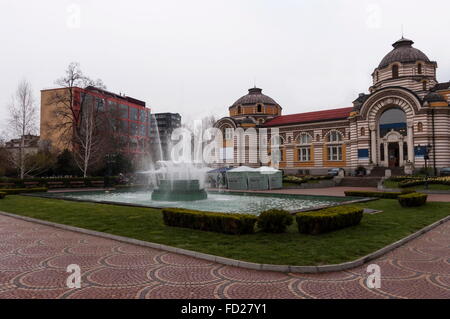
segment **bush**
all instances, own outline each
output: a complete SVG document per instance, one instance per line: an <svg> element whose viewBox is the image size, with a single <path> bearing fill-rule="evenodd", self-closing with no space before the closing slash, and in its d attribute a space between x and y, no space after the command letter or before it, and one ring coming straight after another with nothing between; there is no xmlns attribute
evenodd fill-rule
<svg viewBox="0 0 450 319"><path fill-rule="evenodd" d="M263 232L274 233L282 233L286 231L287 226L292 225L293 221L293 216L288 212L283 210L271 209L272 210L265 211L260 214L258 218L257 225Z"/></svg>
<svg viewBox="0 0 450 319"><path fill-rule="evenodd" d="M400 182L399 183L399 187L403 188L419 186L425 185L427 179L423 178L416 178L414 179L404 180ZM450 187L450 177L446 176L444 177L434 177L428 178L427 184L431 184L444 185L449 185Z"/></svg>
<svg viewBox="0 0 450 319"><path fill-rule="evenodd" d="M101 181L105 181L105 177L89 177L85 178L79 177L68 177L66 178L28 178L23 180L15 178L0 178L0 183L11 183L16 185L10 188L23 188L27 186L26 182L27 183L36 183L36 187L47 187L52 185L48 183L53 183L55 182L62 183L62 187L68 188L72 187L71 182L84 182L83 186L90 187L94 187L96 184L91 182ZM118 183L118 177L112 177L111 178L114 184Z"/></svg>
<svg viewBox="0 0 450 319"><path fill-rule="evenodd" d="M402 207L416 207L421 206L425 204L427 200L427 196L426 194L418 193L409 193L411 194L407 194L399 196L398 199L399 202Z"/></svg>
<svg viewBox="0 0 450 319"><path fill-rule="evenodd" d="M4 192L0 192L0 199L4 199L5 198L7 194Z"/></svg>
<svg viewBox="0 0 450 319"><path fill-rule="evenodd" d="M306 234L319 234L359 224L363 216L363 209L358 207L348 206L338 206L336 207L327 208L316 211L297 213L296 216L299 232Z"/></svg>
<svg viewBox="0 0 450 319"><path fill-rule="evenodd" d="M254 227L257 220L257 216L246 214L233 214L197 211L185 209L171 208L165 208L163 211L163 220L166 226L170 226L190 228L199 230L216 232L230 234L249 234L254 232Z"/></svg>
<svg viewBox="0 0 450 319"><path fill-rule="evenodd" d="M345 191L345 195L347 196L360 197L372 197L388 199L397 199L399 195L401 195L404 193L400 192L381 192L361 191Z"/></svg>
<svg viewBox="0 0 450 319"><path fill-rule="evenodd" d="M1 193L2 192L9 195L25 193L31 193L42 192L46 192L49 190L46 188L18 188L16 189L1 189Z"/></svg>

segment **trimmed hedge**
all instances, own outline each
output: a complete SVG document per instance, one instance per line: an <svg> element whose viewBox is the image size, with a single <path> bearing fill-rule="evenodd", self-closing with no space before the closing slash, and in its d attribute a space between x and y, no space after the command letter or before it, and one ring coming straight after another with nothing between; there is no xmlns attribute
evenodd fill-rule
<svg viewBox="0 0 450 319"><path fill-rule="evenodd" d="M6 194L11 195L25 193L31 193L42 192L46 192L49 190L46 188L20 188L16 189L1 189L1 193L2 192Z"/></svg>
<svg viewBox="0 0 450 319"><path fill-rule="evenodd" d="M310 181L315 181L328 180L333 179L333 176L329 175L319 176L300 176L302 177L292 175L288 175L283 177L283 182L287 183L298 184L308 183Z"/></svg>
<svg viewBox="0 0 450 319"><path fill-rule="evenodd" d="M381 192L361 191L345 191L345 195L347 196L358 197L371 197L387 199L396 199L401 195L415 192L412 190L405 190L401 192Z"/></svg>
<svg viewBox="0 0 450 319"><path fill-rule="evenodd" d="M425 178L419 178L407 180L404 180L398 183L399 187L403 188L419 186L425 185L426 183L430 184L441 185L446 185L450 186L450 178L448 177L435 177L433 178L429 178L427 182Z"/></svg>
<svg viewBox="0 0 450 319"><path fill-rule="evenodd" d="M402 207L417 207L426 204L428 194L416 193L410 193L412 194L407 194L399 196L398 199L399 202Z"/></svg>
<svg viewBox="0 0 450 319"><path fill-rule="evenodd" d="M5 198L7 194L4 192L0 192L0 199L4 199Z"/></svg>
<svg viewBox="0 0 450 319"><path fill-rule="evenodd" d="M292 225L293 221L293 217L288 211L275 209L271 209L261 213L258 218L257 225L263 232L272 233L281 233L285 232L288 226Z"/></svg>
<svg viewBox="0 0 450 319"><path fill-rule="evenodd" d="M199 230L216 232L228 234L249 234L254 233L254 228L257 221L257 216L246 214L233 214L223 213L207 212L184 209L172 208L164 208L162 212L164 224L168 226L190 228Z"/></svg>
<svg viewBox="0 0 450 319"><path fill-rule="evenodd" d="M36 186L41 187L47 187L52 185L48 183L62 183L62 186L68 188L72 187L71 182L84 182L86 187L92 187L96 184L91 182L103 182L105 179L105 177L89 177L85 178L79 177L74 177L72 178L29 178L25 179L9 178L0 178L0 183L9 184L15 184L10 188L23 188L27 186L27 183L36 183ZM111 177L111 181L117 185L118 177Z"/></svg>
<svg viewBox="0 0 450 319"><path fill-rule="evenodd" d="M351 206L338 206L336 207L327 208L316 211L297 213L296 216L296 220L298 225L298 229L300 233L315 235L360 224L363 214L363 208Z"/></svg>

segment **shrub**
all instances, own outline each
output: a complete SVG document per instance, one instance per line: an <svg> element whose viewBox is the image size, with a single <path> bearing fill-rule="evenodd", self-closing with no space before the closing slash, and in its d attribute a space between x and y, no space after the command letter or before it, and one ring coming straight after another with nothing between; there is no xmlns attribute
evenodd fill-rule
<svg viewBox="0 0 450 319"><path fill-rule="evenodd" d="M399 202L402 207L416 207L421 206L425 204L427 200L427 196L426 194L418 193L409 193L411 194L407 194L399 196L398 199Z"/></svg>
<svg viewBox="0 0 450 319"><path fill-rule="evenodd" d="M423 178L416 178L414 179L406 180L399 182L399 187L404 188L425 185L427 179ZM434 177L428 178L427 183L430 184L446 185L450 185L450 179L449 175L444 177Z"/></svg>
<svg viewBox="0 0 450 319"><path fill-rule="evenodd" d="M185 209L171 208L165 208L163 211L163 220L166 226L171 226L189 228L207 231L210 231L229 234L249 234L254 232L254 227L257 220L257 216L246 214L233 214L209 212L197 211Z"/></svg>
<svg viewBox="0 0 450 319"><path fill-rule="evenodd" d="M358 207L348 206L338 206L336 207L327 208L316 211L297 213L296 216L299 232L307 234L319 234L359 224L363 216L363 209Z"/></svg>
<svg viewBox="0 0 450 319"><path fill-rule="evenodd" d="M262 229L262 231L270 233L282 233L286 231L287 226L292 225L293 221L293 216L289 212L282 210L273 209L262 212L258 217L257 226Z"/></svg>
<svg viewBox="0 0 450 319"><path fill-rule="evenodd" d="M388 199L397 199L399 195L401 195L404 193L400 192L381 192L361 191L345 191L345 195L347 196L360 197L372 197Z"/></svg>
<svg viewBox="0 0 450 319"><path fill-rule="evenodd" d="M9 195L25 193L45 192L49 189L45 188L18 188L16 189L1 189L2 192Z"/></svg>
<svg viewBox="0 0 450 319"><path fill-rule="evenodd" d="M4 192L0 192L0 199L4 199L6 197L6 193Z"/></svg>

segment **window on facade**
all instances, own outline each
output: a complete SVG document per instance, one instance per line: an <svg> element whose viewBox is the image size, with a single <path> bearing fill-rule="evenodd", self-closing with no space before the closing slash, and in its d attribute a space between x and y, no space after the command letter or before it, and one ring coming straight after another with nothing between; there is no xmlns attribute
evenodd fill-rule
<svg viewBox="0 0 450 319"><path fill-rule="evenodd" d="M394 79L399 77L399 69L398 65L394 65L392 68L392 76Z"/></svg>
<svg viewBox="0 0 450 319"><path fill-rule="evenodd" d="M120 104L119 107L119 117L123 119L128 119L128 106L126 105Z"/></svg>
<svg viewBox="0 0 450 319"><path fill-rule="evenodd" d="M138 121L138 117L139 111L137 108L131 107L130 108L130 120L137 121Z"/></svg>
<svg viewBox="0 0 450 319"><path fill-rule="evenodd" d="M299 139L299 143L302 144L310 144L312 141L312 137L308 134L301 134Z"/></svg>
<svg viewBox="0 0 450 319"><path fill-rule="evenodd" d="M257 105L257 112L260 113L262 112L262 107L259 103L259 105Z"/></svg>
<svg viewBox="0 0 450 319"><path fill-rule="evenodd" d="M377 70L376 75L376 80L378 83L379 79L379 73Z"/></svg>
<svg viewBox="0 0 450 319"><path fill-rule="evenodd" d="M422 74L422 65L420 62L418 65L418 74Z"/></svg>
<svg viewBox="0 0 450 319"><path fill-rule="evenodd" d="M417 131L419 132L423 132L423 126L422 122L419 122L417 125Z"/></svg>
<svg viewBox="0 0 450 319"><path fill-rule="evenodd" d="M363 126L361 129L361 133L360 134L361 136L365 136L365 129Z"/></svg>
<svg viewBox="0 0 450 319"><path fill-rule="evenodd" d="M386 110L381 116L379 121L379 125L380 137L383 137L392 130L396 131L405 136L407 135L406 114L402 109L394 107Z"/></svg>
<svg viewBox="0 0 450 319"><path fill-rule="evenodd" d="M423 90L426 91L427 89L427 82L425 81L422 82L423 88Z"/></svg>
<svg viewBox="0 0 450 319"><path fill-rule="evenodd" d="M330 145L332 146L328 146L328 161L342 161L342 146L340 145Z"/></svg>
<svg viewBox="0 0 450 319"><path fill-rule="evenodd" d="M342 140L342 136L340 132L336 131L332 131L329 133L328 140L330 142L341 142Z"/></svg>
<svg viewBox="0 0 450 319"><path fill-rule="evenodd" d="M142 122L146 122L146 113L144 109L141 109L139 112L140 116L139 114L139 121Z"/></svg>
<svg viewBox="0 0 450 319"><path fill-rule="evenodd" d="M241 114L242 112L242 110L241 106L238 106L237 109L237 114Z"/></svg>
<svg viewBox="0 0 450 319"><path fill-rule="evenodd" d="M318 133L316 136L316 142L320 142L320 136Z"/></svg>
<svg viewBox="0 0 450 319"><path fill-rule="evenodd" d="M311 151L310 147L303 147L298 149L298 157L299 161L304 162L310 161L311 159Z"/></svg>
<svg viewBox="0 0 450 319"><path fill-rule="evenodd" d="M96 107L97 111L102 112L104 111L104 100L99 98L96 98Z"/></svg>

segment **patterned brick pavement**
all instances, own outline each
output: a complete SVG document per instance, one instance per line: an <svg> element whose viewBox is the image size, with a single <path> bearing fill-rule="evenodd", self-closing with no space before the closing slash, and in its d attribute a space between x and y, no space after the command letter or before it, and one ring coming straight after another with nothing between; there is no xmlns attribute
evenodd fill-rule
<svg viewBox="0 0 450 319"><path fill-rule="evenodd" d="M347 271L318 274L290 274L242 269L218 264L180 255L59 229L0 215L0 298L204 298L450 298L450 222L443 224L422 236L372 262L380 265L382 277L380 290L366 288L366 265ZM82 286L79 290L66 288L66 267L70 264L79 264L82 271Z"/></svg>

